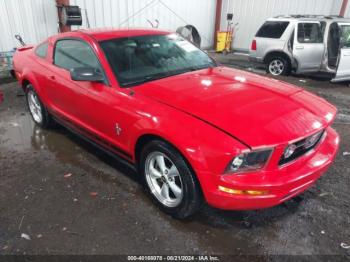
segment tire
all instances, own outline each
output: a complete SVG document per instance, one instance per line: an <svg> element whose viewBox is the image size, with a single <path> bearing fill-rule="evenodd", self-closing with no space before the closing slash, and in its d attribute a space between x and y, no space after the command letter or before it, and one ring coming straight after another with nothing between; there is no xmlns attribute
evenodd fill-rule
<svg viewBox="0 0 350 262"><path fill-rule="evenodd" d="M161 210L175 218L182 219L189 217L198 211L202 203L202 197L199 185L195 175L182 156L174 147L162 140L153 140L144 147L141 153L139 167L143 180L146 191ZM164 167L162 164L164 161Z"/></svg>
<svg viewBox="0 0 350 262"><path fill-rule="evenodd" d="M266 69L266 72L271 74L275 76L283 75L285 76L289 75L291 71L291 67L290 63L287 59L282 56L273 56L267 59Z"/></svg>
<svg viewBox="0 0 350 262"><path fill-rule="evenodd" d="M31 84L28 84L26 88L26 99L28 108L34 122L39 126L43 128L48 128L51 124L53 121L49 114L47 110L41 101L37 93Z"/></svg>

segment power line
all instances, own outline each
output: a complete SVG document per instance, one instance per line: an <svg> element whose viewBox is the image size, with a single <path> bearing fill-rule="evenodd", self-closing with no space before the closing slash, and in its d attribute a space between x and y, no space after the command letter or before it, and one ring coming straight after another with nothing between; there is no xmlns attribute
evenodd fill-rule
<svg viewBox="0 0 350 262"><path fill-rule="evenodd" d="M151 5L160 3L174 15L183 22L186 24L184 25L190 25L190 23L189 23L183 18L173 10L166 4L161 0L152 0L150 2L127 18L119 24L119 27L127 22L134 17L139 14L146 9L151 6ZM210 42L210 40L204 36L205 35L200 34L201 37L205 39L209 44Z"/></svg>
<svg viewBox="0 0 350 262"><path fill-rule="evenodd" d="M147 4L142 8L138 10L138 11L134 13L130 16L128 17L123 21L119 24L119 27L129 21L129 20L137 15L147 8L153 4L157 1L160 1L158 0L153 0Z"/></svg>
<svg viewBox="0 0 350 262"><path fill-rule="evenodd" d="M190 25L190 23L189 23L179 15L167 5L161 0L159 0L157 1L161 4L172 13L181 20L187 25ZM210 43L210 40L205 37L204 35L200 34L201 36L202 37L208 42Z"/></svg>

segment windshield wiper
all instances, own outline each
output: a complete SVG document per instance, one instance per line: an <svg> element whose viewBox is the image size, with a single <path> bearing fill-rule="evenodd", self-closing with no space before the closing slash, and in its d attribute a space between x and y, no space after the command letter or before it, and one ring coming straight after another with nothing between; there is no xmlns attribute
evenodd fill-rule
<svg viewBox="0 0 350 262"><path fill-rule="evenodd" d="M168 74L162 73L158 74L157 74L146 76L145 77L141 79L128 82L123 83L122 86L124 87L128 87L142 84L146 82L157 80L168 76Z"/></svg>
<svg viewBox="0 0 350 262"><path fill-rule="evenodd" d="M139 85L144 83L160 79L176 75L199 70L207 68L211 68L215 66L209 65L204 65L206 66L196 67L195 66L181 69L169 72L164 72L151 75L143 77L142 79L126 82L120 85L124 86L122 87L127 87Z"/></svg>
<svg viewBox="0 0 350 262"><path fill-rule="evenodd" d="M194 66L189 68L186 68L190 71L195 71L204 69L216 67L216 65L212 65L208 64L207 65L197 66L198 67Z"/></svg>

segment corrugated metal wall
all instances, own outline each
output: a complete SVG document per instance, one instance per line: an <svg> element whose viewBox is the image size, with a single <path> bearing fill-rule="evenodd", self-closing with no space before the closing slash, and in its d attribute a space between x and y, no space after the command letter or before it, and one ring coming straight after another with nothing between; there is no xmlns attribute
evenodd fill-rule
<svg viewBox="0 0 350 262"><path fill-rule="evenodd" d="M202 37L202 47L212 47L213 41L216 0L87 0L70 0L71 4L79 5L83 10L83 28L87 28L87 21L85 15L85 9L87 12L91 28L106 27L151 27L147 20L153 21L159 19L159 28L168 29L174 31L180 26L191 24L197 27ZM247 50L254 35L266 18L282 14L338 14L343 0L223 0L221 24L221 29L226 30L226 14L234 11L234 22L239 24L233 44L235 49ZM14 38L14 34L21 34L25 42L36 44L50 35L57 33L57 12L55 0L0 0L0 51L8 51L20 44ZM346 16L350 17L350 1L346 10Z"/></svg>
<svg viewBox="0 0 350 262"><path fill-rule="evenodd" d="M25 42L34 44L39 42L51 35L57 33L57 12L55 0L0 0L0 52L12 50L14 47L18 47L19 43L14 37L15 34L20 34Z"/></svg>
<svg viewBox="0 0 350 262"><path fill-rule="evenodd" d="M227 25L226 18L226 13L234 13L234 23L239 23L238 28L233 43L233 48L240 50L248 50L251 42L256 32L266 18L272 17L277 15L294 14L322 14L329 15L331 14L338 15L341 5L342 0L266 0L224 0L223 2L221 22L221 30L225 30Z"/></svg>
<svg viewBox="0 0 350 262"><path fill-rule="evenodd" d="M198 30L202 39L202 47L209 47L213 45L213 41L216 1L217 0L128 0L70 0L70 4L76 4L82 8L83 16L83 24L82 28L87 28L87 21L83 10L86 9L88 14L88 18L91 28L108 27L143 27L150 28L151 26L147 20L154 22L156 18L159 22L159 28L175 31L179 26L183 26L187 24L193 24Z"/></svg>

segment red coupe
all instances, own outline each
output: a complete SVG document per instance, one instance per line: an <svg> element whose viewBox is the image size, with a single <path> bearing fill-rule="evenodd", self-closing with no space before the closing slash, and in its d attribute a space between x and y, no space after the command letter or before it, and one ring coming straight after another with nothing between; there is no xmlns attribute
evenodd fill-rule
<svg viewBox="0 0 350 262"><path fill-rule="evenodd" d="M18 49L14 56L14 67L17 78L25 91L30 112L36 124L42 127L48 127L52 121L56 121L103 149L120 158L137 169L149 194L162 210L178 218L188 217L196 212L204 201L216 208L236 210L265 208L277 205L299 194L311 186L327 169L335 158L339 142L339 136L330 126L336 115L336 108L324 100L300 88L275 80L228 68L218 64L203 51L179 36L166 31L150 30L128 30L105 31L75 31L54 36L35 47L28 46Z"/></svg>

